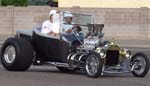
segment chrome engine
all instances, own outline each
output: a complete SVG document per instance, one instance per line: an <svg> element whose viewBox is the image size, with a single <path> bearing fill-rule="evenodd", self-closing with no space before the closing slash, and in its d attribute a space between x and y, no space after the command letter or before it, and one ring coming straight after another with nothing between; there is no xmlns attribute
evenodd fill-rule
<svg viewBox="0 0 150 86"><path fill-rule="evenodd" d="M95 49L98 45L99 47L99 45L101 42L99 38L95 37L90 37L92 38L88 38L84 39L84 48L85 48L89 50Z"/></svg>

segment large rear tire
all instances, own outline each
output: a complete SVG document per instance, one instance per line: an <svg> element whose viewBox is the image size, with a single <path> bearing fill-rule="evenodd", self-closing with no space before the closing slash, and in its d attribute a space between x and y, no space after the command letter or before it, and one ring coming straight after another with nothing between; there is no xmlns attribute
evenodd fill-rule
<svg viewBox="0 0 150 86"><path fill-rule="evenodd" d="M85 69L88 76L88 77L95 78L99 77L101 75L102 71L102 69L103 65L102 60L99 54L94 52L93 52L89 54L86 60L85 65Z"/></svg>
<svg viewBox="0 0 150 86"><path fill-rule="evenodd" d="M147 74L149 70L149 65L150 63L148 57L143 53L137 53L132 57L131 62L133 69L132 74L136 77L145 77Z"/></svg>
<svg viewBox="0 0 150 86"><path fill-rule="evenodd" d="M1 55L1 60L2 64L6 70L11 71L24 71L28 69L29 68L33 61L33 49L30 43L30 42L25 39L17 38L9 38L9 40L8 38L2 46Z"/></svg>

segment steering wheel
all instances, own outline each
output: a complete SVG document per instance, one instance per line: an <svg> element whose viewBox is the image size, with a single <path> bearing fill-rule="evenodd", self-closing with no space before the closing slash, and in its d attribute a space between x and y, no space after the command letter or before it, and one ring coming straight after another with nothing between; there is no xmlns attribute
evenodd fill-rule
<svg viewBox="0 0 150 86"><path fill-rule="evenodd" d="M79 35L79 32L82 31L81 27L79 26L74 26L72 29L72 33L74 33L78 35Z"/></svg>

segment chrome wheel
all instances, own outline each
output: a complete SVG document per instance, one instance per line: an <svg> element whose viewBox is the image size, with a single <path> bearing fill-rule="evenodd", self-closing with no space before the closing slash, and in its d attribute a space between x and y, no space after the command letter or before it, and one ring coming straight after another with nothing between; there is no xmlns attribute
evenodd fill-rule
<svg viewBox="0 0 150 86"><path fill-rule="evenodd" d="M92 55L91 55L87 58L86 62L86 66L85 66L88 74L90 75L94 75L97 74L99 66L99 61L97 57L98 56Z"/></svg>
<svg viewBox="0 0 150 86"><path fill-rule="evenodd" d="M7 63L13 63L14 59L15 61L16 55L16 51L14 46L10 45L8 46L7 46L4 52L4 58Z"/></svg>
<svg viewBox="0 0 150 86"><path fill-rule="evenodd" d="M144 71L146 67L146 63L144 58L141 56L136 57L133 61L133 71L137 74L142 74Z"/></svg>
<svg viewBox="0 0 150 86"><path fill-rule="evenodd" d="M149 62L150 64L148 57L143 53L137 53L132 57L131 62L132 66L130 67L132 67L131 71L132 69L132 74L137 77L142 77L146 76L147 72L148 74L149 68Z"/></svg>

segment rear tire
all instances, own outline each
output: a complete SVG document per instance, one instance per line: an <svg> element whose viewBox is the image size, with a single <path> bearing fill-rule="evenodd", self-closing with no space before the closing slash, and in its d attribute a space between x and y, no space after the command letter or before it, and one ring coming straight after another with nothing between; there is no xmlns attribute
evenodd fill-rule
<svg viewBox="0 0 150 86"><path fill-rule="evenodd" d="M85 69L88 76L88 77L92 78L96 78L100 76L102 72L102 69L103 65L102 60L99 54L94 52L93 52L89 54L86 60L85 65Z"/></svg>
<svg viewBox="0 0 150 86"><path fill-rule="evenodd" d="M137 53L132 57L131 62L132 66L135 65L135 67L132 72L132 74L136 77L145 77L147 74L149 70L149 65L150 63L148 57L143 53ZM142 60L143 60L143 61L142 62ZM142 68L143 68L143 69L142 70Z"/></svg>
<svg viewBox="0 0 150 86"><path fill-rule="evenodd" d="M33 61L33 49L31 45L26 39L16 38L9 38L9 40L8 38L2 46L1 55L1 60L2 64L6 70L11 71L24 71L28 69L32 63Z"/></svg>

